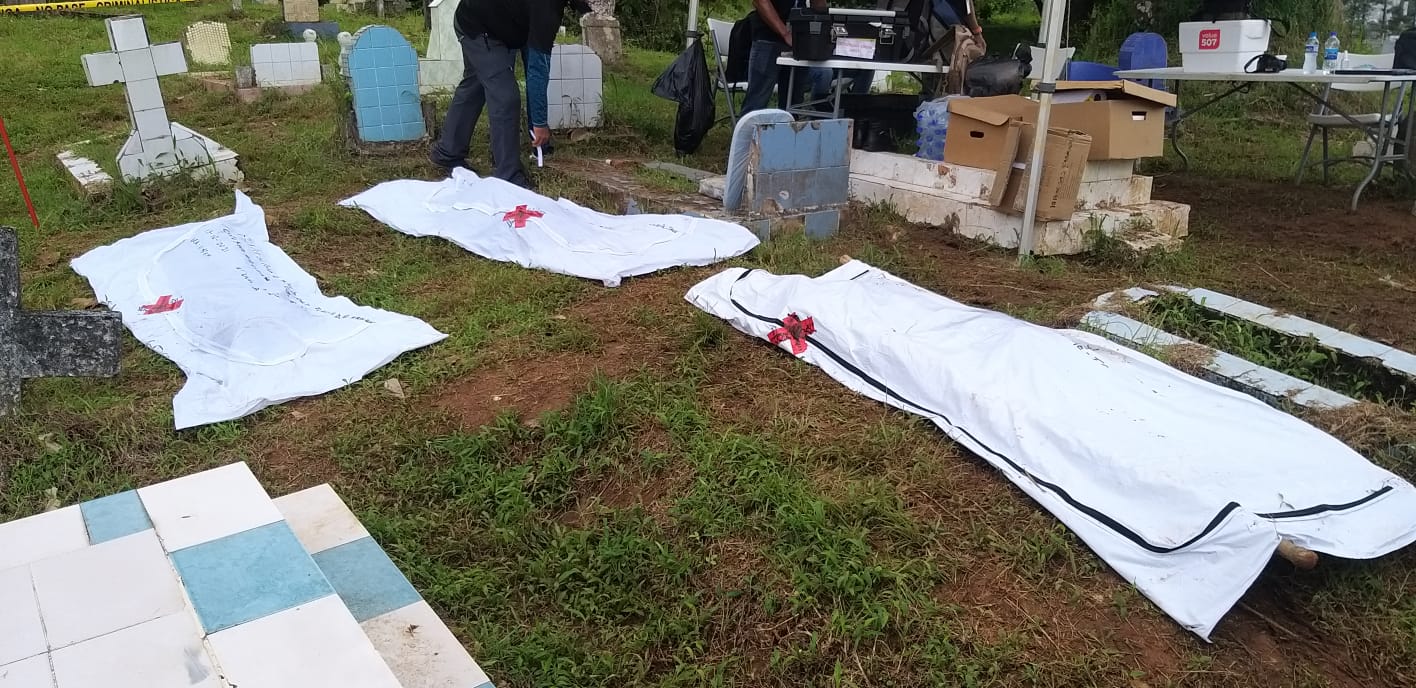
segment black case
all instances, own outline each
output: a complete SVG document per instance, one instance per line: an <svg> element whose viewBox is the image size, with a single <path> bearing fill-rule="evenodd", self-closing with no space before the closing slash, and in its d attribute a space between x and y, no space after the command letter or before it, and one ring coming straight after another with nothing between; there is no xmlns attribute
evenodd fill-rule
<svg viewBox="0 0 1416 688"><path fill-rule="evenodd" d="M891 16L866 16L815 11L810 9L796 8L790 12L788 21L793 34L793 57L800 60L819 61L835 59L836 40L841 37L865 38L877 41L873 62L899 62L908 55L908 34L910 23L906 12L898 11Z"/></svg>

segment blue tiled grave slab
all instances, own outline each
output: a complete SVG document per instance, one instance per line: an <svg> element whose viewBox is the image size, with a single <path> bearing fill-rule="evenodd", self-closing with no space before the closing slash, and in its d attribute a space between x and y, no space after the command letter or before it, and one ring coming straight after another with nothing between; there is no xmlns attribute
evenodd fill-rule
<svg viewBox="0 0 1416 688"><path fill-rule="evenodd" d="M365 142L416 141L427 134L420 99L417 53L403 36L389 26L375 25L365 27L355 34L348 60L357 134Z"/></svg>
<svg viewBox="0 0 1416 688"><path fill-rule="evenodd" d="M313 555L313 559L358 622L362 622L422 600L420 596L382 549L370 536Z"/></svg>
<svg viewBox="0 0 1416 688"><path fill-rule="evenodd" d="M90 543L96 545L104 542L147 530L152 529L152 524L136 491L129 491L79 504L89 536Z"/></svg>
<svg viewBox="0 0 1416 688"><path fill-rule="evenodd" d="M334 593L333 589L309 555L304 551L288 525L281 521L172 553L172 560L186 587L193 604L206 632L213 633L294 607Z"/></svg>
<svg viewBox="0 0 1416 688"><path fill-rule="evenodd" d="M239 463L0 525L0 688L230 688L235 685L268 688L491 688L492 682L327 484L271 501L246 466Z"/></svg>

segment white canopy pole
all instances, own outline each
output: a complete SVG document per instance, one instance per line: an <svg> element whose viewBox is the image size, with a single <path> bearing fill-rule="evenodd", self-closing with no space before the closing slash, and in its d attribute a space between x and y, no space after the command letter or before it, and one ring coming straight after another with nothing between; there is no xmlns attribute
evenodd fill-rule
<svg viewBox="0 0 1416 688"><path fill-rule="evenodd" d="M1036 217L1043 159L1050 122L1050 114L1056 81L1053 75L1060 57L1061 37L1064 25L1067 0L1046 0L1043 13L1043 32L1040 38L1044 48L1040 77L1033 89L1040 94L1038 115L1028 171L1024 216L1019 248L1020 259L1031 254L1034 249Z"/></svg>
<svg viewBox="0 0 1416 688"><path fill-rule="evenodd" d="M698 30L698 20L699 0L689 0L687 27L687 43L686 47L691 46L696 37Z"/></svg>

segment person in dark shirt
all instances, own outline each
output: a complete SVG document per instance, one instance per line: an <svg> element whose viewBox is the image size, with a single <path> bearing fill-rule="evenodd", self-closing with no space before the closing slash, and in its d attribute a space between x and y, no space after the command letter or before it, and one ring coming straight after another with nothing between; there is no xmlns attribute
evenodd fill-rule
<svg viewBox="0 0 1416 688"><path fill-rule="evenodd" d="M777 66L777 61L783 52L791 48L792 34L787 21L795 0L753 0L755 12L751 25L753 42L748 64L748 85L742 109L743 114L766 107L774 86L778 92L778 107L785 109L789 101L788 94L791 69ZM819 11L827 10L826 0L810 0L810 8ZM807 74L802 74L795 81L799 90L804 90L808 84Z"/></svg>
<svg viewBox="0 0 1416 688"><path fill-rule="evenodd" d="M582 13L590 10L584 0L461 0L454 17L454 26L464 57L464 75L454 94L439 140L433 145L428 158L442 168L469 167L466 161L472 134L484 108L488 111L494 176L529 189L533 185L522 164L521 96L515 73L516 54L525 50L528 114L533 145L542 146L550 141L547 94L552 49L567 5Z"/></svg>
<svg viewBox="0 0 1416 688"><path fill-rule="evenodd" d="M973 34L975 42L986 52L987 47L983 37L983 30L978 22L973 0L932 0L934 14L944 25L950 27L958 25L962 25Z"/></svg>

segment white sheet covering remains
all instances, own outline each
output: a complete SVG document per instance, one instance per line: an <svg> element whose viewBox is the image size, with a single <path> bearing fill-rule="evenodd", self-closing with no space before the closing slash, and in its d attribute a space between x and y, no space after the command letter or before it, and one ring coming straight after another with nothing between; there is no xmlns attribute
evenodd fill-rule
<svg viewBox="0 0 1416 688"><path fill-rule="evenodd" d="M94 250L72 261L73 270L88 279L99 300L123 315L124 322L137 339L177 364L189 378L174 400L174 416L177 429L234 419L295 398L321 394L351 384L403 353L441 340L447 337L416 318L357 305L345 298L325 298L314 280L268 239L263 210L237 191L235 213L211 220L151 231Z"/></svg>
<svg viewBox="0 0 1416 688"><path fill-rule="evenodd" d="M340 203L344 207L359 208L398 231L412 236L439 236L485 258L601 281L608 287L617 287L623 278L675 267L710 265L748 252L759 244L758 238L744 227L725 221L679 215L609 215L591 210L565 199L555 200L495 178L481 178L465 169L454 169L452 177L440 182L401 180L386 182Z"/></svg>
<svg viewBox="0 0 1416 688"><path fill-rule="evenodd" d="M1182 625L1204 638L1254 581L1283 537L1314 550L1346 558L1373 558L1416 541L1416 492L1410 483L1374 465L1331 436L1247 396L1186 375L1151 358L1088 333L1035 326L995 312L962 305L855 260L817 279L732 268L693 287L686 299L750 335L775 341L858 393L932 420L955 440L978 454L1060 519L1111 566ZM792 314L809 325L788 333L781 328Z"/></svg>

